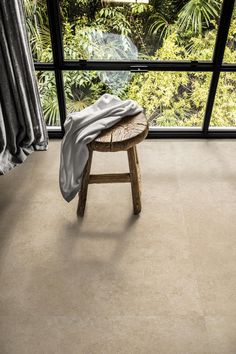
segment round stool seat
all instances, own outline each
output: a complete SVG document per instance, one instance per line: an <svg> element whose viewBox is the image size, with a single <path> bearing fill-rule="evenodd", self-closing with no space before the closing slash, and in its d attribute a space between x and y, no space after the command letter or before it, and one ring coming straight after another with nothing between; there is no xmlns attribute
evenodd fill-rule
<svg viewBox="0 0 236 354"><path fill-rule="evenodd" d="M139 143L144 140L148 133L148 123L145 116L142 112L134 116L128 116L124 118L119 122L110 128L105 130L94 140L90 143L90 147L93 151L110 152L120 151L129 149L133 146Z"/></svg>

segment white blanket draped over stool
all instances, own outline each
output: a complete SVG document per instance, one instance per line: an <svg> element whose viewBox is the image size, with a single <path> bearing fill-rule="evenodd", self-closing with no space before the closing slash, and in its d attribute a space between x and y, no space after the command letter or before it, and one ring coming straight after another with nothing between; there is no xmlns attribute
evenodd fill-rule
<svg viewBox="0 0 236 354"><path fill-rule="evenodd" d="M79 112L71 113L67 118L64 125L65 133L61 146L59 181L61 193L65 200L69 202L73 199L80 190L83 173L85 167L88 159L89 153L87 145L99 135L101 131L110 127L119 122L122 118L140 113L143 109L133 100L125 100L123 101L116 96L108 94L104 94L92 105Z"/></svg>

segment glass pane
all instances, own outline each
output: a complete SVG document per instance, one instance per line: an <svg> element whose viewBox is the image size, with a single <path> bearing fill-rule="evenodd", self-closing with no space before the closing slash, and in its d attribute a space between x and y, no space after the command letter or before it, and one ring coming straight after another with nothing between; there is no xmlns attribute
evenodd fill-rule
<svg viewBox="0 0 236 354"><path fill-rule="evenodd" d="M232 16L231 23L228 36L227 42L224 54L224 62L227 63L236 63L236 5L235 3L234 11Z"/></svg>
<svg viewBox="0 0 236 354"><path fill-rule="evenodd" d="M42 106L44 115L45 123L46 121L47 126L60 126L60 119L58 103L56 88L55 77L54 72L48 71L37 71L36 73L41 101Z"/></svg>
<svg viewBox="0 0 236 354"><path fill-rule="evenodd" d="M221 73L220 78L218 85L217 92L215 99L213 111L210 125L213 127L236 127L236 73L232 73L228 72L229 73Z"/></svg>
<svg viewBox="0 0 236 354"><path fill-rule="evenodd" d="M64 76L66 99L67 113L80 110L93 103L104 93L109 93L117 95L122 99L132 99L137 101L144 109L151 126L170 127L201 127L202 125L209 88L211 73L171 72L151 72L143 74L124 71L112 71L108 72L100 71L65 71Z"/></svg>
<svg viewBox="0 0 236 354"><path fill-rule="evenodd" d="M29 40L34 61L37 62L52 62L52 54L51 41L47 11L46 0L23 0L24 8L25 12L28 35Z"/></svg>
<svg viewBox="0 0 236 354"><path fill-rule="evenodd" d="M193 60L212 60L222 0L199 1L137 0L99 0L91 2L91 0L60 0L63 29L64 51L65 59L70 60L86 59L95 60Z"/></svg>

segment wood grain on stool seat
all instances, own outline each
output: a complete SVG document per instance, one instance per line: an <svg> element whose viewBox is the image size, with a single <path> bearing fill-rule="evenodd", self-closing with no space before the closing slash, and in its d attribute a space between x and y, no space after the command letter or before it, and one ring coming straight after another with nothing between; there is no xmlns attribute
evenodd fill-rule
<svg viewBox="0 0 236 354"><path fill-rule="evenodd" d="M79 195L79 200L77 212L79 216L83 216L85 209L87 196L88 184L97 183L125 183L130 182L131 184L134 214L139 214L141 210L141 200L140 177L139 164L136 146L139 143L144 140L148 133L148 124L145 116L142 112L134 116L129 116L124 118L112 127L103 131L97 138L88 145L89 151L89 158L84 170L81 188ZM92 161L93 151L110 152L123 151L127 151L129 166L129 173L115 173L91 175L90 173Z"/></svg>
<svg viewBox="0 0 236 354"><path fill-rule="evenodd" d="M91 149L95 151L104 151L102 152L114 151L112 152L126 150L144 140L148 133L148 125L146 117L143 113L139 113L138 115L126 117L112 127L105 130L92 142L90 144Z"/></svg>

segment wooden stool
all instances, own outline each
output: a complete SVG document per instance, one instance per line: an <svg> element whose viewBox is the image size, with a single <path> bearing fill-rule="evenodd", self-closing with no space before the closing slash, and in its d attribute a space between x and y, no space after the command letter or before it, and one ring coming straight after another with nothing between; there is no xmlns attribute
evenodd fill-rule
<svg viewBox="0 0 236 354"><path fill-rule="evenodd" d="M139 143L147 137L148 129L148 124L145 116L142 112L137 115L126 117L112 127L103 131L97 138L88 145L89 151L89 158L85 167L82 180L81 189L79 193L79 200L77 212L78 216L83 216L86 204L88 184L97 183L125 183L130 182L131 184L133 204L134 214L139 214L141 210L140 185L140 177L139 164L136 146ZM89 173L91 169L93 151L108 152L127 151L130 173L102 174L93 175Z"/></svg>

